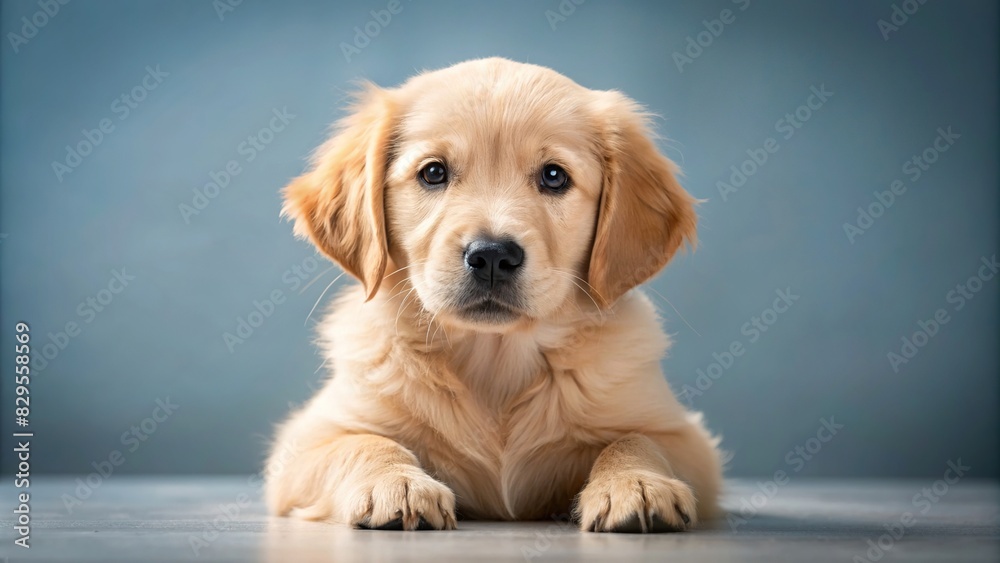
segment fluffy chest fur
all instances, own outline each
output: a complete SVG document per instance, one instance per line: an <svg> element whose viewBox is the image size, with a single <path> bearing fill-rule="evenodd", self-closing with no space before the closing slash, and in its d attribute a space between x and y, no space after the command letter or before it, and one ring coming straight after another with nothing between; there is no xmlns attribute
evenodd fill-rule
<svg viewBox="0 0 1000 563"><path fill-rule="evenodd" d="M667 343L647 300L637 293L600 317L583 314L581 309L558 320L504 335L436 331L402 309L390 316L384 313L397 303L375 301L361 305L349 295L326 323L323 333L339 336L325 342L329 361L334 367L334 375L322 393L309 405L345 431L378 434L391 438L412 451L430 474L448 485L456 492L460 513L470 517L500 519L548 518L567 514L573 496L580 490L597 455L607 444L638 427L654 431L681 423L683 410L676 404L659 371L658 359ZM384 326L386 318L393 319L394 326Z"/></svg>

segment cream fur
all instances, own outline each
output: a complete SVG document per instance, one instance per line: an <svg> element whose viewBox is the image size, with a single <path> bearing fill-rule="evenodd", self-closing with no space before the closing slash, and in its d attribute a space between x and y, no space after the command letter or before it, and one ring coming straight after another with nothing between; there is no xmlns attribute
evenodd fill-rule
<svg viewBox="0 0 1000 563"><path fill-rule="evenodd" d="M619 93L590 91L545 68L486 58L418 76L395 90L370 88L336 136L317 152L314 167L286 189L286 213L296 221L296 230L363 283L342 292L319 327L320 342L331 376L321 391L279 428L268 464L266 498L272 513L374 527L401 517L404 529L415 529L421 517L435 529L455 528L457 517L507 520L542 519L574 512L584 530L615 531L637 517L643 532L654 529L654 516L674 530L714 515L722 477L717 442L704 428L700 415L686 411L675 399L659 367L669 344L650 301L635 287L659 271L682 244L694 236L693 200L676 182L673 165L655 150L638 107ZM481 324L464 318L453 307L456 280L465 275L458 250L481 231L516 236L528 256L521 285L525 301L517 321ZM558 198L538 192L531 174L549 160L561 163L575 180L571 190ZM415 171L430 157L446 160L456 177L444 191L432 193L415 183Z"/></svg>

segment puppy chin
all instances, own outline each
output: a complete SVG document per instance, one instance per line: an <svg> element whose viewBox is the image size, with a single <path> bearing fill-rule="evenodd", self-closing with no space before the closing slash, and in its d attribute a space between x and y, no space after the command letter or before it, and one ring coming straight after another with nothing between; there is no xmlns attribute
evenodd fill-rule
<svg viewBox="0 0 1000 563"><path fill-rule="evenodd" d="M497 326L504 326L515 322L521 319L522 315L517 310L499 302L490 300L486 300L477 304L466 307L457 312L458 316L463 320L474 325Z"/></svg>

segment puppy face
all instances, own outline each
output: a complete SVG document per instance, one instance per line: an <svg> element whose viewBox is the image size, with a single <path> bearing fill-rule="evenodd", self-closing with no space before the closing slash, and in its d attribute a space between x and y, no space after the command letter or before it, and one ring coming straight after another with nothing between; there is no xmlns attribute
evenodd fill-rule
<svg viewBox="0 0 1000 563"><path fill-rule="evenodd" d="M317 152L315 168L286 189L286 213L295 218L297 230L364 283L371 299L388 273L410 283L424 309L442 322L484 331L503 331L547 316L584 292L599 306L609 307L621 294L655 274L694 230L693 200L675 181L672 164L659 154L647 134L644 117L635 104L618 93L587 90L549 69L497 59L473 61L418 76L395 90L370 89L337 135Z"/></svg>
<svg viewBox="0 0 1000 563"><path fill-rule="evenodd" d="M409 277L425 309L452 323L501 327L521 320L545 317L583 283L596 221L602 181L602 166L598 137L583 89L554 73L510 73L501 68L457 67L416 78L404 88L408 110L398 129L395 144L396 152L386 180L386 207L391 242L398 243L399 261L409 267Z"/></svg>

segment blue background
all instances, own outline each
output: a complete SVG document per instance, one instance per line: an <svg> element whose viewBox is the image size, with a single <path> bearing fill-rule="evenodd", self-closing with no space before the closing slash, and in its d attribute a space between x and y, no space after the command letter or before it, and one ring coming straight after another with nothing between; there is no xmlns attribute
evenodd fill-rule
<svg viewBox="0 0 1000 563"><path fill-rule="evenodd" d="M471 58L498 55L551 67L592 89L621 89L660 115L664 152L683 166L687 190L706 201L700 208L700 247L676 260L648 286L677 342L663 365L672 386L724 436L732 475L770 475L778 469L814 476L940 476L949 460L961 459L979 477L997 473L998 279L991 280L959 311L946 295L997 252L997 7L993 1L928 2L885 39L876 23L894 13L890 0L838 2L784 1L586 2L578 6L557 2L407 2L350 61L342 50L388 1L328 2L246 0L220 17L212 2L80 1L68 3L15 50L10 38L41 8L36 1L2 2L0 57L0 198L2 471L12 471L14 323L29 320L36 348L61 339L65 345L32 380L33 471L40 473L85 473L116 449L125 453L121 473L247 473L257 470L273 425L313 392L322 375L308 314L339 270L321 259L279 219L279 189L304 169L306 155L321 142L358 78L394 86L421 69L433 69ZM897 373L886 358L941 308L950 319ZM850 241L843 228L898 178L908 187L863 234ZM106 117L115 128L60 181L52 166ZM277 289L283 300L248 339L230 350L222 338ZM961 135L916 182L904 172L904 163L933 144L940 126ZM722 197L718 186L771 136L778 147L736 192ZM776 290L788 288L800 298L754 341L742 327L773 304ZM234 159L241 171L196 214L185 217L179 209ZM791 466L786 454L812 438L829 416L844 427L804 464ZM179 406L130 452L121 435L154 413L157 398ZM294 116L250 162L244 143L284 108ZM141 84L149 66L166 74L123 119L119 98ZM736 340L746 351L715 379L697 379ZM797 110L809 116L788 140L776 123ZM725 8L736 17L709 43L704 21L718 19ZM834 93L816 111L798 109L821 86ZM119 294L106 292L114 270L135 277ZM680 68L676 59L699 35L705 47ZM113 299L98 313L86 299ZM60 337L68 322L78 323L77 336ZM345 276L323 298L349 282Z"/></svg>

